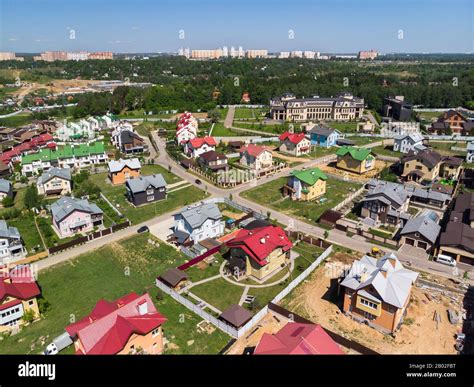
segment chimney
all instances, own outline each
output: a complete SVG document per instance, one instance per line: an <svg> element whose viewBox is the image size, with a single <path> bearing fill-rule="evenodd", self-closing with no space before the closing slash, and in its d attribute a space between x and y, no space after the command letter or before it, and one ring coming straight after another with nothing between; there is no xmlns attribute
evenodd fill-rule
<svg viewBox="0 0 474 387"><path fill-rule="evenodd" d="M142 300L137 306L139 315L144 315L148 313L148 304L146 300Z"/></svg>
<svg viewBox="0 0 474 387"><path fill-rule="evenodd" d="M265 244L266 240L264 237L260 239L260 243L262 244Z"/></svg>

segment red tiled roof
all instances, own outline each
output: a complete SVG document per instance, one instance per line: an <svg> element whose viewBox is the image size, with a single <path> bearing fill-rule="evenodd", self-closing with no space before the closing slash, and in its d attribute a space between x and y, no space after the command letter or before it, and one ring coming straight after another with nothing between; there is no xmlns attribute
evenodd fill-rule
<svg viewBox="0 0 474 387"><path fill-rule="evenodd" d="M8 296L23 300L27 300L40 295L41 293L35 279L27 266L21 266L21 273L19 268L11 270L8 275L2 275L0 278L0 300L2 300Z"/></svg>
<svg viewBox="0 0 474 387"><path fill-rule="evenodd" d="M285 141L287 139L294 144L298 144L299 143L304 139L305 139L305 134L303 133L293 133L285 132L279 136L279 140L281 141Z"/></svg>
<svg viewBox="0 0 474 387"><path fill-rule="evenodd" d="M266 150L267 150L264 146L260 146L253 144L246 144L242 146L239 151L240 153L244 153L245 151L251 155L252 156L257 157L263 152Z"/></svg>
<svg viewBox="0 0 474 387"><path fill-rule="evenodd" d="M251 230L241 229L234 238L226 243L229 248L234 248L239 247L260 265L262 266L267 264L266 257L277 248L281 248L284 252L288 251L293 245L281 227L271 225L269 226L259 227Z"/></svg>
<svg viewBox="0 0 474 387"><path fill-rule="evenodd" d="M321 326L313 324L295 323L289 322L282 329L275 334L270 334L266 333L263 335L255 349L254 354L297 355L301 355L305 354L310 355L322 354L326 355L331 354L344 354L340 347L333 340Z"/></svg>
<svg viewBox="0 0 474 387"><path fill-rule="evenodd" d="M215 139L211 136L208 136L204 137L198 137L190 140L190 143L193 149L199 148L205 144L209 145L210 146L214 146L217 144L216 143Z"/></svg>
<svg viewBox="0 0 474 387"><path fill-rule="evenodd" d="M113 302L101 300L97 303L90 315L75 323L70 325L65 328L71 337L77 337L82 344L85 354L116 354L123 349L132 334L144 335L163 324L167 319L157 311L149 295L146 293L140 296L135 293L131 293ZM140 315L139 313L138 306L147 303L147 313Z"/></svg>
<svg viewBox="0 0 474 387"><path fill-rule="evenodd" d="M57 145L53 142L53 136L48 133L44 133L33 137L14 147L10 150L5 152L0 156L0 160L6 163L9 163L13 157L19 156L23 153L46 145L51 148Z"/></svg>

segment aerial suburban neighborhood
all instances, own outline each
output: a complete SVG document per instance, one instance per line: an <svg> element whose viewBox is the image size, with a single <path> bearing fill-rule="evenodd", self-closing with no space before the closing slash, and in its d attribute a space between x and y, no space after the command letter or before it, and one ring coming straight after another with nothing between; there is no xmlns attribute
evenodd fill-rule
<svg viewBox="0 0 474 387"><path fill-rule="evenodd" d="M0 53L0 327L0 355L164 355L250 355L258 365L270 355L347 355L330 358L333 364L350 357L390 355L445 355L454 361L474 352L474 110L473 55L459 43L455 48L440 43L438 54L429 54L417 43L403 41L404 49L364 36L339 45L340 35L322 40L272 38L275 44L244 45L232 39L226 47L212 48L228 36L192 37L192 22L170 48L150 32L153 48L144 44L146 26L138 23L144 11L136 9L137 21L117 43L86 43L79 30L74 42L26 44L10 21L3 27L10 39ZM188 5L205 24L211 19L194 5ZM116 369L121 374L155 372L146 367L134 370ZM20 12L9 6L3 12L19 20ZM92 28L101 39L107 20ZM106 15L107 7L97 5L98 15ZM244 375L256 371L235 368ZM282 11L267 9L269 16ZM376 28L358 25L359 30Z"/></svg>

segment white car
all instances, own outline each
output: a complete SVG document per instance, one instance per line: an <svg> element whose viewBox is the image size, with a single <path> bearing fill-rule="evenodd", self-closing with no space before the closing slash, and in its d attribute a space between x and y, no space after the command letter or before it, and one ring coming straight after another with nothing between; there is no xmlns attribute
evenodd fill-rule
<svg viewBox="0 0 474 387"><path fill-rule="evenodd" d="M55 343L50 343L46 348L44 352L44 355L55 355L59 352L57 347Z"/></svg>

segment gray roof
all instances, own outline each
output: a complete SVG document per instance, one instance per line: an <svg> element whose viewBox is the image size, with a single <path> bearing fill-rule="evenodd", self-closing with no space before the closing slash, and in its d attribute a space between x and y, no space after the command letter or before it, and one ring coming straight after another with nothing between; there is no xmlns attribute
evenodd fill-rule
<svg viewBox="0 0 474 387"><path fill-rule="evenodd" d="M128 179L127 178L126 185L132 193L136 193L145 191L150 185L156 189L160 187L166 187L167 183L161 174L154 174L152 175L142 176L138 178Z"/></svg>
<svg viewBox="0 0 474 387"><path fill-rule="evenodd" d="M400 233L400 235L415 233L417 232L433 244L435 243L441 229L440 225L437 223L438 217L433 211L429 211L424 214L410 219L409 219L404 227Z"/></svg>
<svg viewBox="0 0 474 387"><path fill-rule="evenodd" d="M118 172L122 170L125 166L127 166L131 169L140 169L141 167L140 161L136 158L131 158L133 159L122 159L109 161L108 165L110 173L111 172Z"/></svg>
<svg viewBox="0 0 474 387"><path fill-rule="evenodd" d="M53 217L56 222L59 222L68 216L75 211L98 214L104 212L94 203L90 203L85 199L78 199L67 196L61 198L51 205L51 210Z"/></svg>
<svg viewBox="0 0 474 387"><path fill-rule="evenodd" d="M71 179L71 170L68 168L60 168L55 167L51 168L40 176L37 181L38 184L44 184L55 177L70 181Z"/></svg>
<svg viewBox="0 0 474 387"><path fill-rule="evenodd" d="M10 181L4 179L0 179L0 192L2 192L6 193L10 192L10 190L12 185Z"/></svg>
<svg viewBox="0 0 474 387"><path fill-rule="evenodd" d="M397 140L399 141L404 139L404 138L408 137L411 139L413 143L421 142L424 140L424 136L420 133L413 133L409 134L396 135L393 140Z"/></svg>
<svg viewBox="0 0 474 387"><path fill-rule="evenodd" d="M0 237L3 238L9 238L20 239L20 234L17 228L15 227L9 227L4 219L0 219Z"/></svg>
<svg viewBox="0 0 474 387"><path fill-rule="evenodd" d="M333 128L329 128L315 125L309 131L309 133L313 133L327 137L336 131L338 132L340 132Z"/></svg>
<svg viewBox="0 0 474 387"><path fill-rule="evenodd" d="M386 200L382 200L382 196L386 198L391 202L389 203L397 208L403 205L409 196L407 191L403 185L397 184L378 184L370 188L365 200L380 200L385 203L388 204Z"/></svg>
<svg viewBox="0 0 474 387"><path fill-rule="evenodd" d="M365 256L359 260L354 262L348 274L340 284L356 291L362 290L369 285L372 285L377 294L371 294L372 297L378 298L382 301L399 308L403 307L410 293L411 287L419 273L404 268L395 255L390 253L377 260L376 258Z"/></svg>
<svg viewBox="0 0 474 387"><path fill-rule="evenodd" d="M208 219L219 220L222 216L220 211L218 207L215 203L206 203L195 207L190 207L182 211L180 214L190 225L193 229L199 227Z"/></svg>

